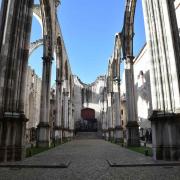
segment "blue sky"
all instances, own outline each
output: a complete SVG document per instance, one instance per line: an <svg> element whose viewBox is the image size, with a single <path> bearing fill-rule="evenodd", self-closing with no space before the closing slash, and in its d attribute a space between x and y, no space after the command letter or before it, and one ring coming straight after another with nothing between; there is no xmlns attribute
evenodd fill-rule
<svg viewBox="0 0 180 180"><path fill-rule="evenodd" d="M125 0L90 0L61 0L61 5L58 9L58 16L62 31L71 66L72 72L80 77L81 80L86 83L90 83L94 81L97 76L106 74L108 64L108 60L112 53L114 42L114 36L116 32L120 32L122 28L124 16ZM144 44L145 40L142 9L141 4L141 0L137 0L137 9L135 17L135 30L134 49L134 53L136 56ZM42 73L42 46L32 54L29 61L31 65L35 70L40 77ZM35 18L33 18L33 22L32 31L31 41L35 41L41 37L41 30L40 26ZM55 77L55 66L53 66L53 75L52 80L54 83Z"/></svg>

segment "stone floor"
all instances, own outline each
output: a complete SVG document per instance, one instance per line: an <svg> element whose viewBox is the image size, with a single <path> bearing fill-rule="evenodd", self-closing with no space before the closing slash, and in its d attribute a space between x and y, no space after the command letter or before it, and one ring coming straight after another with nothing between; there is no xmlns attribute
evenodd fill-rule
<svg viewBox="0 0 180 180"><path fill-rule="evenodd" d="M163 162L155 162L150 158L135 152L126 149L114 144L98 139L84 139L80 140L75 140L57 147L55 148L19 162L15 164L20 165L37 165L42 166L42 168L4 168L0 167L0 180L180 180L180 166L171 165L165 166L150 166L159 163L165 163ZM113 163L124 165L133 165L133 167L112 167L108 164L107 160ZM53 168L53 164L54 165L62 164L62 163L66 164L67 162L71 162L68 168ZM151 164L148 167L144 166L141 167L135 166L141 164L147 164ZM43 169L43 165L47 165L52 166L51 168L44 168Z"/></svg>

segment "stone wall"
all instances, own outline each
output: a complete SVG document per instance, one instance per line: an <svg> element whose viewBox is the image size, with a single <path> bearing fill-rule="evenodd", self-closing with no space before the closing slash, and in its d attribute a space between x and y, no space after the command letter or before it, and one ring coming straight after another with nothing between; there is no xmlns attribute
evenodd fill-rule
<svg viewBox="0 0 180 180"><path fill-rule="evenodd" d="M81 116L81 110L85 108L90 108L95 110L95 117L99 123L101 123L101 119L100 115L102 108L102 101L103 92L105 85L105 77L103 76L98 77L96 81L94 83L90 84L85 84L76 76L74 76L74 95L73 99L74 109L74 118L75 122L76 122L82 119Z"/></svg>
<svg viewBox="0 0 180 180"><path fill-rule="evenodd" d="M41 80L35 73L33 69L29 66L28 65L26 81L25 96L25 112L27 119L28 117L28 121L26 124L26 141L28 144L31 140L30 136L32 129L36 129L39 122L40 111L40 107L41 89Z"/></svg>
<svg viewBox="0 0 180 180"><path fill-rule="evenodd" d="M147 117L149 117L152 110L151 94L150 79L150 60L148 55L147 46L146 44L145 44L138 56L134 59L134 74L135 92L136 102L137 108L137 112L138 122L140 126L141 130L143 128L144 130L149 129L151 128L151 124ZM145 130L144 133L145 135Z"/></svg>

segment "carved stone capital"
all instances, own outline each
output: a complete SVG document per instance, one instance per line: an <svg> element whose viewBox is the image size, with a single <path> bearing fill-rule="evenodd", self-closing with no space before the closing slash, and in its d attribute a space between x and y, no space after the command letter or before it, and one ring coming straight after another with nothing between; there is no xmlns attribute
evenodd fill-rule
<svg viewBox="0 0 180 180"><path fill-rule="evenodd" d="M44 63L52 63L52 62L54 58L53 57L45 56L43 58L42 56L43 62Z"/></svg>
<svg viewBox="0 0 180 180"><path fill-rule="evenodd" d="M9 112L4 112L3 116L4 117L0 118L0 121L8 121L6 120L15 121L20 121L27 122L28 120L24 113Z"/></svg>
<svg viewBox="0 0 180 180"><path fill-rule="evenodd" d="M55 6L58 7L61 3L61 1L59 0L55 0Z"/></svg>
<svg viewBox="0 0 180 180"><path fill-rule="evenodd" d="M108 131L114 131L114 129L115 128L112 127L108 128Z"/></svg>
<svg viewBox="0 0 180 180"><path fill-rule="evenodd" d="M116 125L115 130L123 130L123 128L120 124L119 126L117 126Z"/></svg>
<svg viewBox="0 0 180 180"><path fill-rule="evenodd" d="M62 81L60 80L56 80L56 84L58 85L62 85Z"/></svg>
<svg viewBox="0 0 180 180"><path fill-rule="evenodd" d="M63 94L65 96L69 96L69 92L68 91L64 91Z"/></svg>
<svg viewBox="0 0 180 180"><path fill-rule="evenodd" d="M134 56L131 56L127 55L125 59L126 63L129 63L133 64L133 62Z"/></svg>
<svg viewBox="0 0 180 180"><path fill-rule="evenodd" d="M150 121L179 121L180 117L180 114L177 114L172 112L168 112L164 113L163 111L153 111L149 118Z"/></svg>
<svg viewBox="0 0 180 180"><path fill-rule="evenodd" d="M139 127L139 125L137 121L131 121L127 122L127 123L126 127L130 128L131 127Z"/></svg>
<svg viewBox="0 0 180 180"><path fill-rule="evenodd" d="M38 128L41 127L49 128L50 126L48 122L40 122L38 126Z"/></svg>
<svg viewBox="0 0 180 180"><path fill-rule="evenodd" d="M55 125L54 130L63 130L63 127L61 126L56 126Z"/></svg>

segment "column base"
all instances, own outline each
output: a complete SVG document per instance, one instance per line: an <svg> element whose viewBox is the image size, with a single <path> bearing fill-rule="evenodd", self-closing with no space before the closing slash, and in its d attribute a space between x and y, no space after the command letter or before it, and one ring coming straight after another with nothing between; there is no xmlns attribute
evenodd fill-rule
<svg viewBox="0 0 180 180"><path fill-rule="evenodd" d="M106 139L106 130L104 129L102 129L102 139Z"/></svg>
<svg viewBox="0 0 180 180"><path fill-rule="evenodd" d="M108 141L109 141L109 131L107 130L105 130L105 140Z"/></svg>
<svg viewBox="0 0 180 180"><path fill-rule="evenodd" d="M74 137L74 131L75 130L71 129L69 131L70 136L70 140L72 140Z"/></svg>
<svg viewBox="0 0 180 180"><path fill-rule="evenodd" d="M135 121L130 121L126 123L128 124L126 126L127 136L127 146L139 147L140 145L139 130L139 126L137 122Z"/></svg>
<svg viewBox="0 0 180 180"><path fill-rule="evenodd" d="M25 130L27 119L23 113L16 113L6 112L5 114L4 112L4 116L1 120L0 118L0 162L15 161L19 161L25 158Z"/></svg>
<svg viewBox="0 0 180 180"><path fill-rule="evenodd" d="M109 133L109 141L113 142L114 140L114 128L110 128L108 129Z"/></svg>
<svg viewBox="0 0 180 180"><path fill-rule="evenodd" d="M153 159L158 160L164 160L173 161L180 160L180 114L168 113L154 111L150 118L152 125L152 139L153 155Z"/></svg>
<svg viewBox="0 0 180 180"><path fill-rule="evenodd" d="M64 128L63 130L63 134L62 138L64 143L69 141L69 129L68 128Z"/></svg>
<svg viewBox="0 0 180 180"><path fill-rule="evenodd" d="M37 147L50 147L50 127L49 123L41 122L40 122L38 126L38 134Z"/></svg>
<svg viewBox="0 0 180 180"><path fill-rule="evenodd" d="M123 143L123 130L122 126L116 126L115 129L115 143Z"/></svg>
<svg viewBox="0 0 180 180"><path fill-rule="evenodd" d="M55 138L54 136L55 140L55 141L58 145L60 143L61 145L62 141L62 127L60 126L55 126L54 130L55 132L54 131L55 134Z"/></svg>

